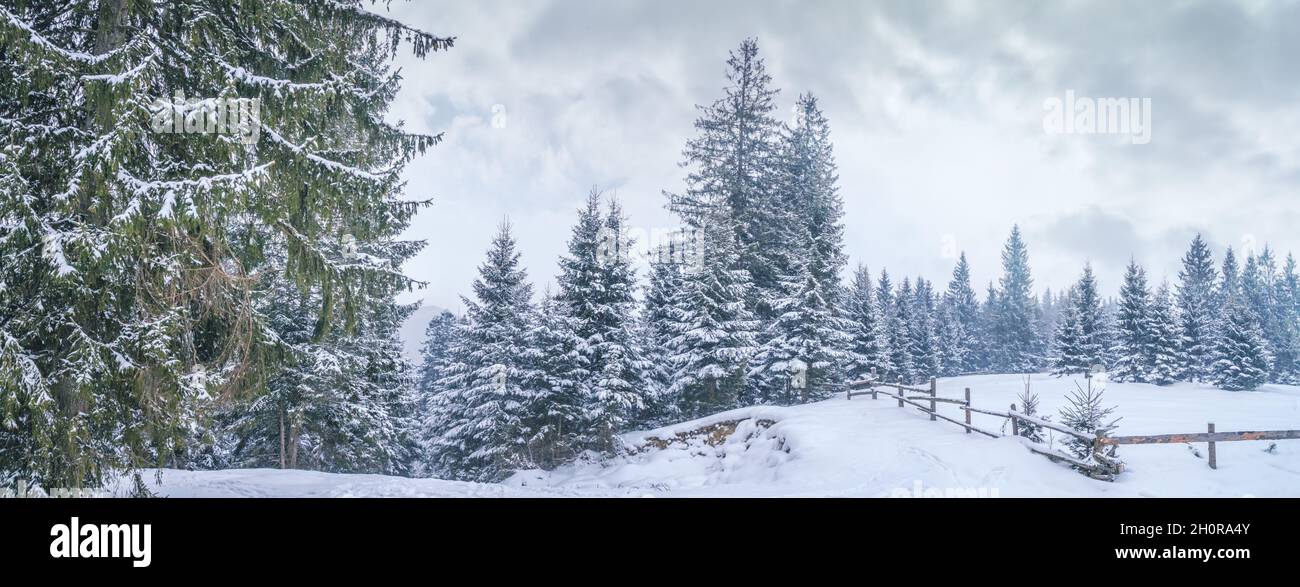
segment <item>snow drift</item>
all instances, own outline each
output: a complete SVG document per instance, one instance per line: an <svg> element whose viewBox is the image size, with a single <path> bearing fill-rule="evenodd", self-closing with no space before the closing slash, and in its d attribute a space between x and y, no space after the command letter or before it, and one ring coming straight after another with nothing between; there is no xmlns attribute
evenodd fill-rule
<svg viewBox="0 0 1300 587"><path fill-rule="evenodd" d="M895 497L962 496L967 497L1300 496L1300 441L1219 443L1219 470L1208 469L1204 445L1148 445L1119 447L1127 469L1115 482L1093 480L1027 450L1013 437L990 439L944 422L933 422L912 407L900 408L883 394L880 399L840 397L802 406L742 408L655 430L625 434L623 454L607 459L590 458L549 471L523 470L500 484L278 470L162 471L156 492L173 497L209 496L432 497L656 496L669 497ZM1257 392L1229 392L1191 384L1164 386L1110 383L1104 397L1122 418L1117 434L1152 434L1202 431L1213 420L1220 431L1300 428L1300 387L1268 386ZM991 375L939 380L939 396L960 398L963 388L971 387L974 406L1005 410L1025 385L1020 375ZM1055 415L1075 381L1044 376L1033 376L1031 386L1041 396L1041 414ZM1004 425L1000 418L977 415L974 424L995 431ZM941 405L940 410L958 418L956 407Z"/></svg>

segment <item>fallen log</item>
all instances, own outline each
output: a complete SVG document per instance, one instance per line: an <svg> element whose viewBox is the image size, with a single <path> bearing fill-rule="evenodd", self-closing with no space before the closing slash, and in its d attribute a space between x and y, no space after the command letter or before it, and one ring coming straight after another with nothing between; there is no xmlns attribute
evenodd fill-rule
<svg viewBox="0 0 1300 587"><path fill-rule="evenodd" d="M1032 452L1063 461L1080 468L1095 472L1104 474L1108 473L1105 469L1098 464L1082 460L1057 450L1049 448L1022 437L1022 445Z"/></svg>

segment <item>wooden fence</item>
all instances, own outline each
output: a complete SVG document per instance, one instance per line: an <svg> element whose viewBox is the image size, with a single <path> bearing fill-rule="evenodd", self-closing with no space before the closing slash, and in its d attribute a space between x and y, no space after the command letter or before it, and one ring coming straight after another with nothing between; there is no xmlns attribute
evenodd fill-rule
<svg viewBox="0 0 1300 587"><path fill-rule="evenodd" d="M1101 442L1106 445L1141 444L1160 444L1205 442L1208 446L1208 464L1213 469L1217 469L1216 442L1268 440L1277 440L1300 439L1300 430L1254 431L1224 432L1216 432L1214 423L1208 423L1206 433L1123 436L1105 437Z"/></svg>
<svg viewBox="0 0 1300 587"><path fill-rule="evenodd" d="M967 434L976 433L995 438L1005 436L999 432L990 431L973 425L971 419L972 412L1008 419L1014 436L1020 437L1020 425L1030 425L1045 428L1089 442L1093 448L1090 459L1084 460L1021 436L1021 442L1030 451L1057 461L1067 462L1091 477L1110 481L1123 471L1123 463L1105 454L1105 446L1136 444L1159 444L1204 442L1208 443L1208 462L1211 469L1217 469L1216 442L1255 440L1273 440L1300 439L1300 430L1216 432L1214 423L1209 423L1207 433L1199 433L1129 436L1108 436L1080 431L1067 426L1020 413L1013 403L1006 412L973 407L971 400L971 388L964 388L964 399L937 397L937 378L930 378L927 389L895 383L884 383L874 378L850 382L846 395L849 400L856 396L870 395L874 401L882 393L897 400L898 407L911 406L928 415L931 421L941 420L963 427ZM964 422L937 412L940 403L957 405L964 414ZM882 389L895 389L895 394L884 393Z"/></svg>

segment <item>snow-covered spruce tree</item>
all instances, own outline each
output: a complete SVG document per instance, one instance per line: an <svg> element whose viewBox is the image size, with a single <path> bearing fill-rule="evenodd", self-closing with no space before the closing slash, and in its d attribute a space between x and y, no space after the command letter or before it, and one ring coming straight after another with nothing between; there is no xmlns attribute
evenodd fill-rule
<svg viewBox="0 0 1300 587"><path fill-rule="evenodd" d="M786 293L773 302L775 318L768 326L763 341L752 362L751 381L756 390L758 401L767 404L789 405L824 399L844 387L844 367L848 358L844 349L847 342L842 322L835 307L822 292L823 283L818 277L822 272L815 262L801 265L802 278L788 280L784 287Z"/></svg>
<svg viewBox="0 0 1300 587"><path fill-rule="evenodd" d="M432 476L434 472L427 462L428 446L430 441L427 420L433 404L433 397L439 392L438 383L443 377L450 358L450 354L457 332L458 319L453 313L444 310L430 320L426 326L424 339L420 349L420 363L416 374L415 391L417 436L421 447L421 457L416 459L415 474L419 476Z"/></svg>
<svg viewBox="0 0 1300 587"><path fill-rule="evenodd" d="M889 354L886 320L879 308L873 289L872 277L865 266L858 265L850 288L845 298L843 312L849 323L849 356L847 360L848 369L846 375L849 380L860 380L868 378L874 372L877 378L883 381L891 370Z"/></svg>
<svg viewBox="0 0 1300 587"><path fill-rule="evenodd" d="M540 468L548 470L572 459L589 445L584 409L587 401L585 382L590 380L589 354L579 352L584 343L578 335L578 320L572 316L570 306L556 298L549 290L544 293L535 313L528 341L530 352L529 370L532 379L523 383L527 389L535 390L544 401L533 402L528 411L526 427L529 432L527 440L527 461Z"/></svg>
<svg viewBox="0 0 1300 587"><path fill-rule="evenodd" d="M994 361L994 348L999 337L998 332L998 307L1000 303L997 290L991 281L986 288L986 296L980 307L979 318L975 336L972 364L978 373L992 373Z"/></svg>
<svg viewBox="0 0 1300 587"><path fill-rule="evenodd" d="M1257 319L1244 300L1237 296L1229 299L1227 308L1219 325L1219 330L1212 347L1214 360L1209 375L1212 382L1220 388L1231 391L1254 390L1266 382L1273 359Z"/></svg>
<svg viewBox="0 0 1300 587"><path fill-rule="evenodd" d="M916 380L923 381L938 375L941 365L936 306L931 283L923 278L917 277L912 295L911 312L909 320L909 333L911 345L911 353Z"/></svg>
<svg viewBox="0 0 1300 587"><path fill-rule="evenodd" d="M1023 390L1017 396L1019 408L1019 412L1025 415L1041 419L1050 419L1050 415L1045 417L1039 414L1039 405L1040 401L1037 393L1032 390L1030 376L1025 375L1023 381ZM1044 443L1044 430L1042 426L1021 420L1017 424L1017 430L1018 435L1038 443Z"/></svg>
<svg viewBox="0 0 1300 587"><path fill-rule="evenodd" d="M848 258L843 251L842 202L838 193L836 169L828 122L811 93L799 96L794 109L796 116L792 125L784 127L780 139L778 184L782 194L772 205L783 205L785 209L766 218L779 224L780 240L761 243L763 248L785 248L784 253L768 254L777 283L765 293L767 301L758 308L766 323L760 337L760 350L753 368L756 401L790 403L790 373L777 373L802 364L808 367L806 385L797 395L802 399L823 397L843 389L848 356L849 324L839 309L843 295L840 276Z"/></svg>
<svg viewBox="0 0 1300 587"><path fill-rule="evenodd" d="M1259 254L1249 256L1242 274L1242 293L1245 302L1255 315L1270 349L1274 354L1274 362L1270 367L1269 382L1280 383L1290 379L1294 370L1293 337L1290 327L1292 308L1283 299L1285 295L1274 254L1267 244Z"/></svg>
<svg viewBox="0 0 1300 587"><path fill-rule="evenodd" d="M446 369L428 416L433 441L428 448L435 472L441 477L480 481L498 481L516 469L534 466L528 459L529 444L536 436L535 417L552 398L532 385L539 378L534 369L537 359L530 333L532 288L522 267L509 224L502 224L473 283L474 299L462 298L466 309L466 323L458 329Z"/></svg>
<svg viewBox="0 0 1300 587"><path fill-rule="evenodd" d="M1241 272L1233 249L1230 245L1226 250L1221 270L1221 278L1215 291L1216 301L1219 305L1219 316L1224 316L1230 302L1238 298L1241 294Z"/></svg>
<svg viewBox="0 0 1300 587"><path fill-rule="evenodd" d="M1180 331L1181 363L1181 378L1190 381L1206 381L1212 361L1212 349L1218 306L1215 290L1218 274L1214 267L1211 251L1199 233L1193 240L1182 260L1183 267L1180 272L1177 301Z"/></svg>
<svg viewBox="0 0 1300 587"><path fill-rule="evenodd" d="M257 311L273 337L276 368L266 371L260 392L235 396L214 410L213 426L197 431L198 454L191 455L188 465L209 468L275 467L359 473L410 474L417 454L417 398L413 391L417 373L403 356L397 329L415 308L388 300L371 304L348 320L341 306L331 310L339 314L321 331L322 292L318 289L304 290L280 273L268 275L269 287L257 300Z"/></svg>
<svg viewBox="0 0 1300 587"><path fill-rule="evenodd" d="M1006 373L1024 373L1037 371L1042 363L1043 343L1037 331L1036 301L1032 291L1032 284L1027 247L1023 240L1019 227L1015 225L1002 253L1003 274L1000 280L993 326L995 338L991 342L991 366L994 371Z"/></svg>
<svg viewBox="0 0 1300 587"><path fill-rule="evenodd" d="M1062 306L1058 318L1056 331L1052 339L1052 374L1059 377L1064 375L1085 373L1089 372L1091 367L1081 355L1080 343L1083 338L1083 334L1079 318L1079 312L1074 300L1076 293L1076 287L1071 287L1065 298L1066 304Z"/></svg>
<svg viewBox="0 0 1300 587"><path fill-rule="evenodd" d="M678 256L671 243L668 248L653 253L641 311L641 328L645 342L643 346L648 367L645 372L646 394L646 409L637 417L636 424L642 427L654 427L679 421L678 400L668 393L673 383L674 370L670 361L670 343L674 336L672 332L673 301L681 286L682 279L681 264L677 262Z"/></svg>
<svg viewBox="0 0 1300 587"><path fill-rule="evenodd" d="M748 271L735 267L739 255L731 227L724 215L715 222L703 222L700 232L698 263L685 265L680 288L673 299L671 324L670 359L675 371L668 393L679 400L679 409L684 417L692 418L736 407L747 386L747 366L756 351L756 337L759 325L747 304L752 286Z"/></svg>
<svg viewBox="0 0 1300 587"><path fill-rule="evenodd" d="M1123 382L1149 383L1155 380L1155 358L1152 353L1155 348L1154 340L1156 333L1152 331L1155 324L1152 315L1152 303L1145 270L1138 266L1135 260L1131 260L1127 268L1121 289L1119 306L1116 318L1114 344L1112 352L1116 362L1110 374L1116 381Z"/></svg>
<svg viewBox="0 0 1300 587"><path fill-rule="evenodd" d="M645 408L645 386L643 374L647 368L638 339L636 318L635 273L630 256L632 242L627 238L626 221L616 200L610 199L608 214L602 215L600 193L593 191L582 208L568 244L568 254L560 259L561 274L558 279L557 301L567 306L567 313L572 319L583 373L578 378L581 396L581 419L576 430L579 445L605 451L613 449L617 434Z"/></svg>
<svg viewBox="0 0 1300 587"><path fill-rule="evenodd" d="M959 317L959 311L951 305L944 303L939 310L938 324L939 356L940 365L939 376L946 377L955 377L966 373L970 363L968 356L970 349L970 338L963 326Z"/></svg>
<svg viewBox="0 0 1300 587"><path fill-rule="evenodd" d="M1060 410L1060 423L1081 432L1107 435L1115 429L1118 418L1111 419L1116 406L1103 407L1103 388L1093 384L1094 378L1088 378L1086 388L1075 381L1076 390L1069 391L1067 396L1068 404ZM1092 442L1073 436L1066 436L1065 443L1068 451L1079 460L1091 461L1094 449ZM1116 457L1115 446L1112 444L1106 456Z"/></svg>
<svg viewBox="0 0 1300 587"><path fill-rule="evenodd" d="M418 204L397 202L403 165L438 139L410 134L383 119L400 80L388 65L404 39L419 57L452 44L364 10L359 0L319 3L281 0L233 5L212 0L186 0L168 3L76 0L59 3L4 2L0 12L0 133L5 134L0 166L0 256L5 259L0 279L0 478L68 486L98 483L107 471L181 462L209 397L253 391L276 366L266 319L256 312L257 299L268 285L257 277L282 270L301 287L321 289L323 306L346 308L352 319L408 281L387 260L371 255L347 262L338 243L348 233L361 252L401 231ZM164 132L208 129L202 109L234 97L258 99L256 122L223 133ZM284 246L288 265L278 268L261 267L268 246ZM236 226L250 227L244 240L231 238Z"/></svg>
<svg viewBox="0 0 1300 587"><path fill-rule="evenodd" d="M727 85L723 96L710 105L697 107L701 114L694 124L698 135L688 141L684 150L682 166L689 169L684 193L667 193L670 208L692 229L706 230L705 224L723 222L734 235L734 266L727 268L747 271L753 284L746 293L748 309L767 317L770 313L769 301L775 297L792 246L785 240L788 206L779 200L783 194L778 136L780 125L773 115L777 90L773 88L763 60L759 57L756 39L746 39L727 61Z"/></svg>
<svg viewBox="0 0 1300 587"><path fill-rule="evenodd" d="M1279 383L1294 385L1300 383L1300 279L1295 258L1288 254L1276 283L1277 341L1273 344L1275 380Z"/></svg>
<svg viewBox="0 0 1300 587"><path fill-rule="evenodd" d="M1240 275L1241 294L1246 305L1256 316L1267 335L1267 324L1272 317L1274 302L1273 297L1275 293L1274 286L1276 275L1276 264L1272 256L1271 250L1266 246L1260 254L1248 253L1245 263Z"/></svg>
<svg viewBox="0 0 1300 587"><path fill-rule="evenodd" d="M979 370L979 359L976 347L980 320L980 305L972 286L970 268L965 252L962 252L955 267L947 290L944 295L944 303L950 309L951 317L957 323L947 328L954 337L959 331L962 338L950 340L953 351L960 353L962 357L960 365L946 366L947 370L956 374L972 373Z"/></svg>
<svg viewBox="0 0 1300 587"><path fill-rule="evenodd" d="M912 337L912 306L914 302L910 278L904 278L903 282L886 298L882 298L882 304L886 302L891 310L889 329L889 346L891 353L891 359L894 369L892 374L896 381L909 384L914 383L918 377L914 363ZM883 294L887 291L888 276L883 273L878 293Z"/></svg>
<svg viewBox="0 0 1300 587"><path fill-rule="evenodd" d="M1060 303L1064 295L1054 295L1051 289L1047 288L1041 296L1038 304L1040 317L1038 330L1040 338L1048 349L1055 348L1055 334L1058 328L1061 315L1064 305Z"/></svg>
<svg viewBox="0 0 1300 587"><path fill-rule="evenodd" d="M882 270L876 290L876 303L882 323L884 339L884 347L888 354L888 369L880 375L887 381L901 381L905 371L910 373L911 365L906 338L898 336L901 331L897 320L893 286L887 270ZM900 362L905 357L906 361Z"/></svg>
<svg viewBox="0 0 1300 587"><path fill-rule="evenodd" d="M1177 381L1181 370L1181 350L1178 324L1168 283L1163 283L1152 299L1150 307L1148 332L1150 336L1146 353L1150 363L1150 382L1159 385L1167 385Z"/></svg>
<svg viewBox="0 0 1300 587"><path fill-rule="evenodd" d="M418 372L417 391L422 409L428 406L428 400L436 391L436 382L441 379L447 362L449 351L455 336L456 317L451 312L444 310L430 320L426 326L424 339L421 345L420 352L421 361Z"/></svg>
<svg viewBox="0 0 1300 587"><path fill-rule="evenodd" d="M1060 375L1089 373L1096 366L1106 367L1109 344L1109 326L1103 310L1094 273L1090 264L1086 264L1079 282L1070 290L1070 306L1064 314L1055 344L1053 366L1053 374Z"/></svg>
<svg viewBox="0 0 1300 587"><path fill-rule="evenodd" d="M799 95L795 108L796 119L793 125L785 129L781 139L779 181L783 195L781 200L790 210L776 220L789 222L783 241L793 248L785 255L785 272L777 275L783 289L790 279L798 279L801 263L811 271L821 294L829 304L838 305L841 294L840 275L848 261L844 250L843 203L837 188L838 176L830 135L829 122L820 109L816 97L811 94ZM770 247L778 243L765 243L759 246Z"/></svg>

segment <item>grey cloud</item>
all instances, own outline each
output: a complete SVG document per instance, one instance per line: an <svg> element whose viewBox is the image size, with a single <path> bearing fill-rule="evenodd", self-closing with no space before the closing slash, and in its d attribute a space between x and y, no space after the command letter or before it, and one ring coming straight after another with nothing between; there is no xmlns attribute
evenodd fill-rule
<svg viewBox="0 0 1300 587"><path fill-rule="evenodd" d="M466 291L486 237L505 212L519 220L525 261L539 284L550 279L574 209L591 186L616 188L635 224L654 227L672 224L659 191L681 189L680 151L700 105L721 94L726 54L744 37L757 36L785 108L804 90L818 94L831 122L841 170L851 256L873 268L945 281L952 262L936 254L939 235L951 232L971 256L977 283L996 277L998 251L1012 222L1026 229L1039 286L1059 289L1075 279L1084 259L1093 259L1110 289L1132 253L1156 276L1176 275L1177 259L1196 230L1214 232L1216 251L1250 233L1282 250L1300 248L1294 200L1300 172L1300 117L1274 119L1270 113L1292 111L1300 95L1300 37L1287 29L1300 19L1300 4L1228 2L1005 2L713 1L536 2L440 0L393 4L395 17L459 39L453 51L403 63L407 84L394 115L448 132L447 141L407 170L412 187L439 194L438 204L418 218L409 236L429 239L430 247L407 270L436 284L421 296L440 306L458 308L457 292ZM1154 133L1150 145L1122 145L1108 137L1042 135L1042 101L1069 89L1082 95L1153 98ZM485 127L493 102L507 105L512 126L502 133Z"/></svg>

